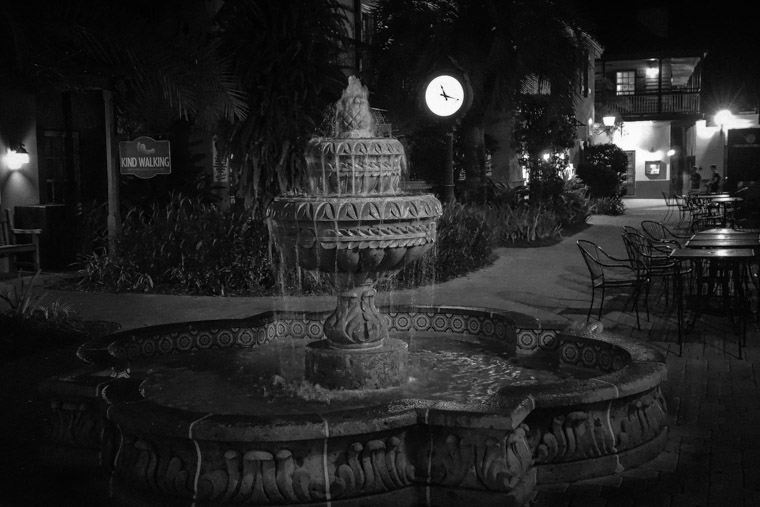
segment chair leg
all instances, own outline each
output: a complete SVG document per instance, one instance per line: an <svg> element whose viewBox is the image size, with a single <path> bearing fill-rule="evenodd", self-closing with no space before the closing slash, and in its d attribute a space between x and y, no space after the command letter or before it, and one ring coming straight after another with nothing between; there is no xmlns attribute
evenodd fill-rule
<svg viewBox="0 0 760 507"><path fill-rule="evenodd" d="M588 312L586 321L588 322L590 320L590 316L592 311L595 298L595 289L596 288L592 287L592 297Z"/></svg>
<svg viewBox="0 0 760 507"><path fill-rule="evenodd" d="M600 322L602 318L602 313L604 302L605 294L605 290L603 286L602 288L602 292L600 301L600 305L598 319Z"/></svg>
<svg viewBox="0 0 760 507"><path fill-rule="evenodd" d="M640 290L638 287L634 289L634 294L633 296L634 300L634 304L633 304L637 322L637 329L641 330L640 323L639 311L638 306L638 298Z"/></svg>

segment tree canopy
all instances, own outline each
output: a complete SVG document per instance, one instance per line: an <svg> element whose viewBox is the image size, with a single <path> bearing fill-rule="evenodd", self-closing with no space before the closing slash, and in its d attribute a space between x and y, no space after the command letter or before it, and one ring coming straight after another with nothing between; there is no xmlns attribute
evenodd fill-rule
<svg viewBox="0 0 760 507"><path fill-rule="evenodd" d="M484 170L485 148L484 126L488 115L514 113L519 106L519 95L549 88L551 100L546 107L546 114L564 115L577 97L579 74L586 46L586 39L573 12L566 3L549 0L444 0L433 2L422 0L384 0L378 6L375 42L374 90L382 99L381 104L395 114L394 122L411 129L423 122L423 117L409 112L419 111L418 86L432 72L442 67L454 67L468 74L473 90L473 105L461 123L468 183L480 185Z"/></svg>

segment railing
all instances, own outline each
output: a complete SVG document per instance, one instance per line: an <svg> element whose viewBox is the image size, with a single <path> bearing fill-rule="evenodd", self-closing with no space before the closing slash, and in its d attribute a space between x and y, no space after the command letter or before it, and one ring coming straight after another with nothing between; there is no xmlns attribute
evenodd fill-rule
<svg viewBox="0 0 760 507"><path fill-rule="evenodd" d="M664 114L700 114L700 96L698 92L659 93L627 95L611 95L597 96L597 103L608 108L614 108L621 116L630 116Z"/></svg>

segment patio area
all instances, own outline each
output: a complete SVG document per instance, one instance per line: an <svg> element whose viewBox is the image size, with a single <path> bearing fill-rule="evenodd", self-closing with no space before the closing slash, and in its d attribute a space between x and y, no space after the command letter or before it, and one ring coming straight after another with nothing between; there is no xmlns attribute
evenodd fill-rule
<svg viewBox="0 0 760 507"><path fill-rule="evenodd" d="M666 451L647 465L600 479L541 486L533 503L534 507L561 506L760 506L760 435L755 429L760 420L759 330L756 318L750 319L743 359L738 358L734 333L721 316L703 316L692 331L684 336L683 355L678 357L677 308L672 298L666 302L663 286L657 285L650 296L650 320L641 311L641 329L636 329L636 318L625 296L608 297L601 321L605 329L648 343L660 350L667 359L668 379L663 385L671 421ZM546 321L585 321L591 294L586 268L576 246L576 239L590 239L617 256L626 256L621 234L623 225L639 227L642 220L662 220L667 210L662 200L627 200L625 216L592 216L589 227L547 248L499 248L499 258L488 268L436 286L382 295L378 304L453 304L520 311ZM44 352L30 359L3 364L3 406L12 408L10 417L4 417L2 431L3 473L11 485L0 497L4 506L46 505L52 498L70 505L113 505L106 495L107 483L102 476L76 474L41 467L37 453L38 431L46 403L36 397L34 381L73 369L78 363L71 348L54 353ZM67 302L86 319L115 322L123 329L173 322L218 318L239 318L268 310L305 304L314 309L328 309L333 298L229 298L89 293L49 290L49 300ZM44 477L50 488L33 488L29 486ZM46 273L48 281L60 275Z"/></svg>

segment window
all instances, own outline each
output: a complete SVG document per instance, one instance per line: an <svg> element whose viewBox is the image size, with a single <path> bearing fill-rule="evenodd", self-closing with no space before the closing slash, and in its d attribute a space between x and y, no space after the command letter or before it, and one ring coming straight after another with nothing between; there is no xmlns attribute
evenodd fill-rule
<svg viewBox="0 0 760 507"><path fill-rule="evenodd" d="M616 72L616 95L630 95L634 94L635 90L635 71L625 71L621 72Z"/></svg>

